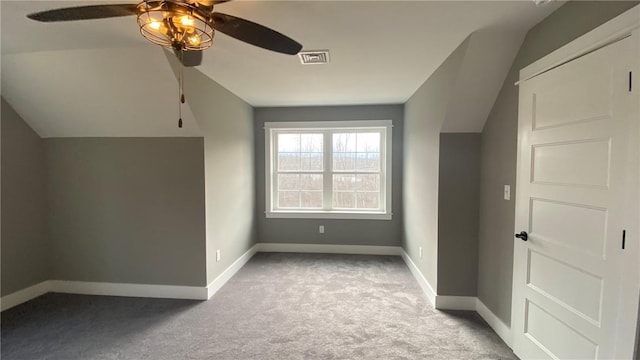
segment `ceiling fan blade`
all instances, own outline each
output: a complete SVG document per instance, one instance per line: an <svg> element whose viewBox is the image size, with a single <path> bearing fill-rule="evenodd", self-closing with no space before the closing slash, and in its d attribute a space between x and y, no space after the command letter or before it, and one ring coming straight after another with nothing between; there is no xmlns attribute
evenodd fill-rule
<svg viewBox="0 0 640 360"><path fill-rule="evenodd" d="M232 0L191 0L199 5L207 7L224 3L231 1Z"/></svg>
<svg viewBox="0 0 640 360"><path fill-rule="evenodd" d="M276 31L247 20L233 16L216 12L213 14L214 22L214 28L219 31L227 35L256 46L273 51L291 55L295 55L302 49L302 45L294 40Z"/></svg>
<svg viewBox="0 0 640 360"><path fill-rule="evenodd" d="M50 22L67 21L82 20L97 19L135 15L137 6L136 4L105 4L103 5L95 5L74 7L54 9L30 14L26 16L33 20L44 22Z"/></svg>
<svg viewBox="0 0 640 360"><path fill-rule="evenodd" d="M198 66L202 63L203 55L203 50L186 50L181 53L181 52L174 49L174 53L178 59L186 67L193 67Z"/></svg>

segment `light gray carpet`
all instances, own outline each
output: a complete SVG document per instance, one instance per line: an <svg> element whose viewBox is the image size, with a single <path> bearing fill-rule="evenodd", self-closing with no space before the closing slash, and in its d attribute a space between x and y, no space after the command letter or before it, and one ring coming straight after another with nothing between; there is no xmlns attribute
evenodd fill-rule
<svg viewBox="0 0 640 360"><path fill-rule="evenodd" d="M2 360L73 359L302 359L515 359L513 353L474 312L440 312L432 308L401 258L374 256L303 254L259 253L210 300L205 302L174 300L49 294L2 313L1 334Z"/></svg>

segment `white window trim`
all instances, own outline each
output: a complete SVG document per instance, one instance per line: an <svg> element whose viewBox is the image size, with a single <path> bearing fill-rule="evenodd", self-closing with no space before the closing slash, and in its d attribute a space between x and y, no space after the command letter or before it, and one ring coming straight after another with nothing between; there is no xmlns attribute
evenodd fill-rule
<svg viewBox="0 0 640 360"><path fill-rule="evenodd" d="M392 220L392 214L392 120L358 120L356 121L316 121L294 122L265 122L264 126L265 132L265 214L266 218L288 218L311 219L350 219L373 220ZM273 185L273 179L275 171L273 167L273 160L275 148L272 142L272 130L285 130L292 129L316 130L336 129L355 130L372 127L385 128L385 139L381 153L385 168L381 183L385 195L383 201L385 211L381 212L359 211L344 211L334 210L330 211L318 210L294 210L290 211L280 210L274 210L272 202L274 192ZM328 163L332 160L325 158L325 169L328 169Z"/></svg>

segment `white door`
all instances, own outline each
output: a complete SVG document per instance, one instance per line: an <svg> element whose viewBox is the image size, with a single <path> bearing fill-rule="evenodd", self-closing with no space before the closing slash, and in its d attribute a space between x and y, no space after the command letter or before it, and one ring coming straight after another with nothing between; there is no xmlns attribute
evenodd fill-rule
<svg viewBox="0 0 640 360"><path fill-rule="evenodd" d="M512 313L513 350L521 359L600 359L619 358L620 354L631 354L633 343L625 340L632 337L622 331L634 333L636 329L620 329L618 316L632 316L622 313L621 297L637 292L621 288L625 271L637 271L637 252L629 251L630 243L636 248L638 240L638 89L630 89L630 72L637 66L636 41L629 37L585 55L522 83L520 87L519 141L515 232L527 231L528 240L514 239L514 277ZM626 235L626 249L622 249L623 231Z"/></svg>

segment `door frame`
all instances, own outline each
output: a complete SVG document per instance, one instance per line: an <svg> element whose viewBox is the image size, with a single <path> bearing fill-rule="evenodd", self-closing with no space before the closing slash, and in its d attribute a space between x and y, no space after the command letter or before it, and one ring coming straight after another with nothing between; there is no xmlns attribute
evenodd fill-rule
<svg viewBox="0 0 640 360"><path fill-rule="evenodd" d="M519 82L514 83L517 85L582 56L627 37L632 37L637 45L636 50L640 60L640 4L639 4L587 33L520 70ZM637 330L624 335L623 344L635 343L635 348L639 347L638 340L640 334L636 334L640 325L639 317L640 281L640 242L639 237L633 238L628 236L626 246L631 254L623 265L623 276L620 283L622 289L620 311L626 315L618 321L617 330L633 328ZM638 66L633 77L633 88L640 90L640 66ZM615 349L618 356L630 357L636 354L627 354ZM516 329L511 325L509 338L514 339ZM517 178L521 177L520 170L520 157L518 155ZM640 149L636 149L640 160ZM640 134L636 134L636 139L640 139ZM640 202L640 194L636 194L639 202ZM640 189L640 180L636 186ZM516 201L516 209L520 204ZM625 333L617 331L620 335ZM519 144L523 139L518 139ZM514 233L519 230L514 228ZM517 193L515 198L519 199Z"/></svg>

